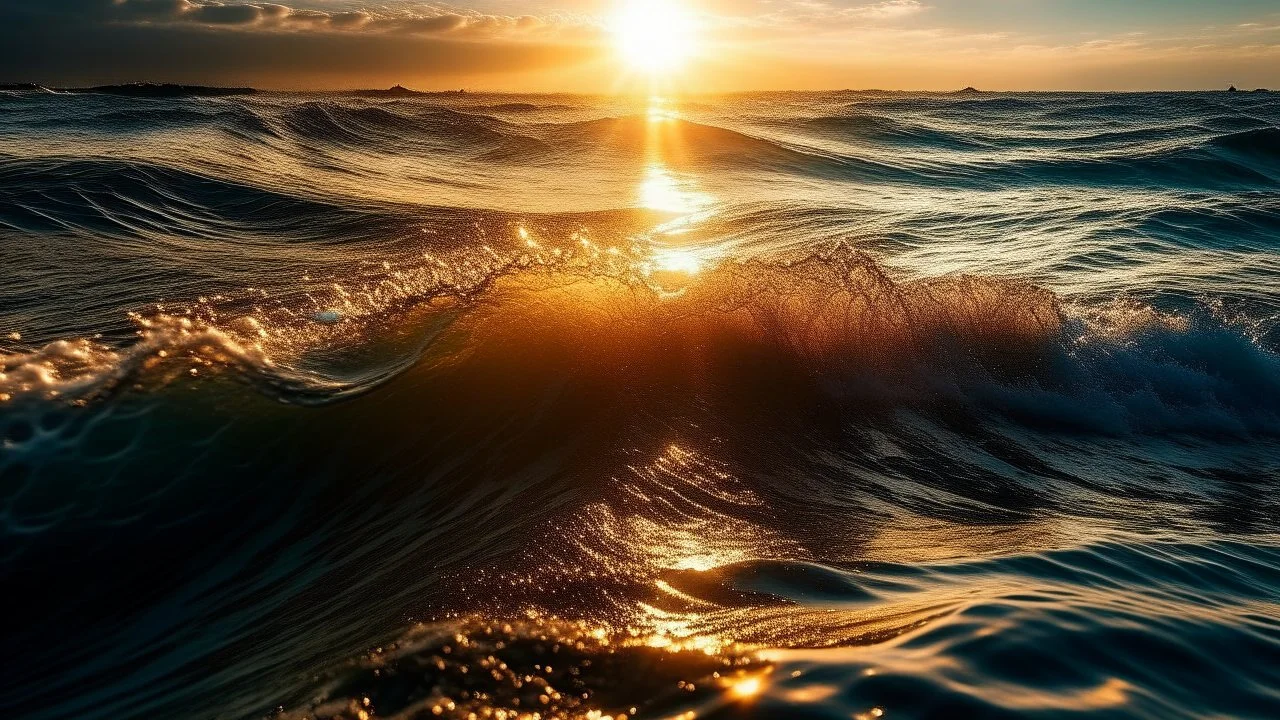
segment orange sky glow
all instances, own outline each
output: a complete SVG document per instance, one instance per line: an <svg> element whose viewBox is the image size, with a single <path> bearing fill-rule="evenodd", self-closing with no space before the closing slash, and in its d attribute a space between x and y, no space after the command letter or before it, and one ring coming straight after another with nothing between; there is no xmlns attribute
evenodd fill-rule
<svg viewBox="0 0 1280 720"><path fill-rule="evenodd" d="M864 88L946 90L972 85L985 89L1116 90L1280 86L1280 8L1267 0L1198 3L1182 0L827 0L476 0L449 5L413 1L367 3L354 0L283 0L279 3L200 0L11 0L0 14L0 72L3 80L70 84L148 80L250 85L275 89L381 87L397 83L424 89L469 88L474 90L605 92L631 91L698 92Z"/></svg>

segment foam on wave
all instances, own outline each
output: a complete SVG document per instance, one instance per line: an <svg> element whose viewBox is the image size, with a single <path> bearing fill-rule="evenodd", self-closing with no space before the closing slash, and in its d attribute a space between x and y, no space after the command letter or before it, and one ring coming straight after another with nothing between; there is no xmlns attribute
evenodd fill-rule
<svg viewBox="0 0 1280 720"><path fill-rule="evenodd" d="M818 376L837 394L926 405L942 386L958 386L961 395L1028 423L1059 423L1116 432L1174 431L1228 435L1269 434L1280 429L1273 402L1280 398L1275 358L1239 333L1202 320L1195 323L1129 305L1070 317L1052 292L1023 282L970 275L901 280L866 253L837 248L793 262L724 262L692 278L665 269L639 246L627 254L543 247L536 252L485 255L398 271L358 297L336 289L332 298L312 298L316 308L341 307L344 323L325 327L306 312L137 315L138 341L114 349L93 340L58 341L35 351L5 356L0 390L8 399L33 395L78 400L144 377L172 378L174 367L197 373L204 367L228 367L285 401L308 403L338 400L375 387L414 363L414 357L397 358L370 375L333 376L302 361L324 345L372 332L419 303L469 337L470 355L509 346L599 380L653 390L673 381L692 351L714 382L728 382L744 358L768 360L769 372Z"/></svg>

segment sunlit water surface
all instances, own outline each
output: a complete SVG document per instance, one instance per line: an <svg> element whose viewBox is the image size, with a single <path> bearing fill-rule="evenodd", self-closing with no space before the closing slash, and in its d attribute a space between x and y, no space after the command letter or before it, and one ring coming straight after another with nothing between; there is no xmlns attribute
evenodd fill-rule
<svg viewBox="0 0 1280 720"><path fill-rule="evenodd" d="M160 100L0 92L0 573L6 596L0 707L22 718L547 718L1278 717L1280 705L1280 96L1268 94L1055 95L850 93L651 99L462 95L403 98L284 94Z"/></svg>

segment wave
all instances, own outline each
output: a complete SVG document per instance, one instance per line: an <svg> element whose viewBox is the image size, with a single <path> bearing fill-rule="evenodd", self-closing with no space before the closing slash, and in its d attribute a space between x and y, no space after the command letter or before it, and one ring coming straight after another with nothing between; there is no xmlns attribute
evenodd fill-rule
<svg viewBox="0 0 1280 720"><path fill-rule="evenodd" d="M483 105L470 108L475 111L485 113L489 112L510 113L529 113L541 111L547 111L573 109L573 106L563 105L546 105L522 102L514 102L489 105Z"/></svg>
<svg viewBox="0 0 1280 720"><path fill-rule="evenodd" d="M669 598L700 607L695 624L716 642L700 647L638 627L629 633L604 625L556 620L536 614L511 620L482 616L418 626L391 644L329 673L309 691L313 698L284 718L354 719L372 713L388 717L502 715L533 706L574 717L718 715L749 701L757 713L878 718L880 708L918 715L956 711L983 716L1041 711L1108 712L1126 717L1158 714L1175 703L1232 715L1253 715L1275 702L1275 623L1253 609L1276 588L1280 560L1275 548L1224 542L1203 545L1110 543L988 560L920 564L866 563L847 568L811 563L761 561L672 574L693 582L672 581ZM1213 690L1249 678L1248 689L1228 695ZM838 644L805 642L806 629L816 637L841 637ZM1229 644L1238 650L1224 662L1213 649ZM471 673L483 676L478 694ZM1176 656L1171 667L1154 660Z"/></svg>
<svg viewBox="0 0 1280 720"><path fill-rule="evenodd" d="M578 121L522 123L484 113L483 106L465 112L421 101L307 100L280 109L271 102L208 100L162 102L101 96L76 99L97 104L74 114L55 114L42 121L50 128L88 129L108 124L121 133L210 129L246 141L245 157L263 164L290 164L303 157L311 166L386 184L376 158L384 155L429 154L477 162L476 172L451 177L441 173L416 175L412 182L429 181L427 186L456 185L485 172L484 164L550 166L572 160L585 163L644 162L657 155L674 168L710 167L832 180L915 185L923 181L948 187L1002 188L1040 182L1100 186L1167 185L1188 189L1272 188L1277 183L1271 127L1263 117L1224 113L1220 103L1204 108L1204 119L1179 114L1187 122L1159 122L1134 105L1108 109L1116 101L1095 99L1065 108L1047 104L1052 112L1043 115L1021 105L1049 103L1047 99L1003 98L964 100L933 96L871 100L849 105L839 114L763 119L765 127L786 130L785 139L688 119L639 115ZM1015 132L996 121L975 130L966 119L932 117L937 110L957 107L967 119L971 103L997 103L990 112L1041 126L1036 133ZM848 145L853 140L912 150L905 158ZM529 113L536 103L506 103L492 113ZM1052 113L1084 113L1079 119L1051 118ZM1152 102L1176 105L1183 100L1157 97ZM337 157L349 150L360 151L360 159ZM928 163L917 157L926 151L935 153Z"/></svg>
<svg viewBox="0 0 1280 720"><path fill-rule="evenodd" d="M301 231L320 216L331 222L359 214L328 203L157 164L114 159L53 157L0 162L0 177L5 185L0 191L0 226L29 232L94 231L109 233L193 233L198 236L218 235L243 241L245 234L234 231L239 228L268 226L279 232Z"/></svg>
<svg viewBox="0 0 1280 720"><path fill-rule="evenodd" d="M899 147L958 151L948 164L917 163L847 150L836 151L808 141L786 142L682 120L666 120L656 127L646 118L636 117L596 120L562 126L540 126L550 147L599 151L602 147L639 156L657 153L675 167L707 164L741 170L758 169L836 179L915 184L925 182L943 186L997 188L1044 182L1105 186L1159 183L1190 189L1235 189L1270 188L1280 181L1269 158L1270 128L1223 136L1201 145L1190 127L1144 128L1101 133L1015 140L969 131L964 135L918 123L908 123L869 114L818 117L770 123L785 129L840 141L863 140ZM1003 145L1033 148L1037 153L988 159L971 152ZM1252 154L1244 147L1251 143L1259 143Z"/></svg>
<svg viewBox="0 0 1280 720"><path fill-rule="evenodd" d="M846 115L817 117L804 120L800 126L804 129L829 134L841 139L861 139L921 146L961 149L981 148L990 146L976 139L918 124L908 124L884 116L862 113L853 113Z"/></svg>
<svg viewBox="0 0 1280 720"><path fill-rule="evenodd" d="M319 299L284 316L173 313L137 319L141 336L132 346L68 341L4 360L3 479L7 546L0 570L18 575L56 560L69 572L16 601L19 611L130 618L131 586L165 597L189 595L222 634L148 615L79 641L107 680L70 693L61 679L20 697L58 715L131 709L164 714L214 696L225 713L248 716L277 705L304 717L445 715L552 704L565 712L715 712L747 694L782 714L811 666L775 653L872 650L826 665L843 677L850 704L905 706L949 697L976 711L1010 710L1022 695L948 695L935 671L907 661L922 653L949 658L972 677L1018 684L1001 651L1040 660L1046 612L1069 613L1086 637L1116 647L1182 648L1189 625L1162 632L1187 607L1250 653L1270 652L1246 606L1275 560L1234 560L1199 550L1106 546L1007 557L1017 532L989 539L1002 558L961 562L844 565L824 560L824 541L849 550L820 517L840 517L859 534L858 557L888 517L961 526L964 542L976 542L974 526L1103 513L1154 531L1191 512L1239 531L1274 531L1274 498L1245 499L1272 474L1280 425L1280 361L1231 330L1128 306L1084 312L1023 281L963 276L905 279L848 247L786 261L710 262L694 276L666 269L659 247L613 253L569 240L396 268L379 287ZM1118 653L1051 697L1062 704L1114 676L1135 687L1166 687L1135 665L1145 655ZM166 683L147 683L127 669L158 632L166 637ZM24 632L10 640L29 650L16 684L66 657ZM223 656L287 654L269 669L243 665L211 679L187 674ZM1192 607L1180 593L1188 572L1203 592L1241 592L1240 607ZM930 693L917 700L887 695L866 667ZM548 528L531 506L573 509L569 519ZM317 591L331 610L299 618L294 609ZM1190 689L1218 653L1182 663ZM1128 594L1118 599L1094 592L1104 569ZM1260 681L1273 665L1243 660L1229 669ZM1266 700L1249 691L1221 701L1225 713ZM1162 603L1165 615L1123 613L1128 602ZM105 590L89 611L68 584ZM268 484L227 471L247 462L274 479ZM433 621L402 635L404 611ZM230 544L209 544L213 531L241 527ZM1178 506L1156 518L1139 496ZM312 314L327 305L341 310L334 325ZM96 564L97 553L147 562ZM683 449L709 446L724 463ZM895 559L911 544L888 536ZM1065 609L1038 600L1070 597Z"/></svg>
<svg viewBox="0 0 1280 720"><path fill-rule="evenodd" d="M1233 115L1217 114L1206 118L1198 123L1212 132L1223 133L1231 133L1264 128L1272 124L1263 119L1250 116L1237 114Z"/></svg>
<svg viewBox="0 0 1280 720"><path fill-rule="evenodd" d="M57 91L41 85L32 83L17 83L15 84L0 84L0 92L3 96L16 99L33 95L40 95L57 94Z"/></svg>
<svg viewBox="0 0 1280 720"><path fill-rule="evenodd" d="M517 127L492 116L467 113L441 108L422 109L419 105L395 110L380 106L351 108L337 103L310 102L291 108L269 122L278 124L292 136L303 141L359 148L403 152L419 148L458 153L474 153L477 160L532 159L547 148L545 144L520 132Z"/></svg>
<svg viewBox="0 0 1280 720"><path fill-rule="evenodd" d="M1160 102L1158 100L1147 106L1143 106L1111 100L1104 100L1096 102L1089 102L1063 107L1048 107L1040 117L1043 120L1069 123L1073 125L1101 123L1110 125L1127 123L1139 119L1144 119L1161 116Z"/></svg>
<svg viewBox="0 0 1280 720"><path fill-rule="evenodd" d="M869 256L844 252L783 266L755 262L714 272L697 288L683 288L681 302L671 309L659 302L667 292L659 283L666 273L641 256L600 258L598 250L593 254L485 256L458 263L476 269L467 285L432 264L415 271L422 283L414 283L401 269L394 283L411 294L386 296L380 304L362 311L374 315L396 309L383 303L472 298L506 277L516 283L547 283L550 287L530 299L540 302L573 302L554 288L581 280L602 283L601 292L613 295L631 330L647 335L655 347L669 341L672 323L686 325L689 336L719 335L721 343L775 344L788 354L834 370L843 364L865 369L896 366L942 343L961 343L965 356L990 356L1051 339L1059 326L1055 299L1046 292L1017 283L969 277L898 283ZM81 377L82 361L109 358L110 378L119 375L119 356L90 344L58 342L33 355L7 362L8 391L40 393L39 377ZM147 340L130 352L131 365L164 349L181 355L188 344L207 345L238 359L246 356L234 343L235 335L184 317L137 318ZM582 317L571 307L564 307L566 317L576 316L568 326L550 325L542 331L573 332L573 324L603 321L603 317ZM503 326L532 308L512 307L497 321ZM250 322L250 332L238 338L255 343L263 336L259 322ZM60 395L77 396L74 384L49 387ZM631 349L649 355L655 350L642 342ZM650 297L637 302L627 300L637 290ZM68 373L47 372L54 365L66 365ZM877 347L871 351L865 342L875 336ZM34 374L19 371L23 368L43 369Z"/></svg>
<svg viewBox="0 0 1280 720"><path fill-rule="evenodd" d="M668 163L676 167L694 163L716 163L744 167L761 167L771 169L784 169L826 162L821 157L766 139L729 129L682 119L668 118L655 121L645 116L627 116L561 124L544 124L538 126L555 145L576 148L603 149L634 155L654 155L666 158Z"/></svg>
<svg viewBox="0 0 1280 720"><path fill-rule="evenodd" d="M743 682L763 671L767 664L746 655L738 658L695 652L678 653L659 651L642 643L609 637L604 631L581 624L536 617L494 622L476 618L457 624L422 625L354 667L336 672L320 693L325 699L313 702L306 710L283 713L285 719L355 720L372 712L389 717L441 716L463 718L471 716L516 716L532 707L553 717L631 716L641 707L649 714L693 704L713 703L732 682ZM485 674L481 692L470 676L474 671Z"/></svg>
<svg viewBox="0 0 1280 720"><path fill-rule="evenodd" d="M519 348L527 358L557 347L545 360L601 382L614 382L615 367L631 368L622 385L643 390L661 404L672 391L657 388L683 385L681 359L696 345L715 385L735 376L744 357L756 358L771 375L750 382L793 384L816 372L827 394L869 409L885 403L930 407L946 385L959 401L994 411L1033 427L1114 433L1187 433L1205 436L1270 436L1280 432L1280 368L1277 359L1237 332L1128 305L1074 317L1066 315L1053 293L1018 281L968 276L900 280L870 256L838 247L830 253L787 263L752 261L719 265L690 284L638 249L627 257L561 249L452 259L456 270L433 264L411 271L401 268L382 290L365 289L359 302L338 293L328 300L311 298L313 310L244 318L195 315L137 317L142 341L118 351L88 341L58 342L32 354L7 357L0 389L7 398L32 394L74 399L139 380L143 370L231 366L285 402L333 402L376 387L419 360L416 356L391 362L394 371L378 371L351 383L298 363L299 343L323 343L326 335L360 333L359 324L379 325L386 315L421 302L451 308L427 314L447 318L474 302L481 304L456 319L475 342ZM327 307L339 308L346 325L332 332L312 316Z"/></svg>
<svg viewBox="0 0 1280 720"><path fill-rule="evenodd" d="M1280 158L1280 127L1268 127L1239 132L1215 138L1209 142L1212 146L1238 153L1253 155L1261 155Z"/></svg>
<svg viewBox="0 0 1280 720"><path fill-rule="evenodd" d="M410 120L378 108L350 108L331 102L308 102L289 109L278 118L281 125L295 135L305 139L344 144L359 145L376 142L381 133L387 131L402 131L409 128Z"/></svg>
<svg viewBox="0 0 1280 720"><path fill-rule="evenodd" d="M1267 168L1192 150L1180 150L1143 157L1104 160L1082 159L1027 160L1011 163L1005 180L994 180L996 184L1051 180L1061 182L1091 184L1102 186L1130 186L1154 183L1167 183L1181 188L1211 190L1269 188L1280 182Z"/></svg>
<svg viewBox="0 0 1280 720"><path fill-rule="evenodd" d="M142 82L127 84L98 86L79 88L63 88L62 92L73 94L93 94L114 95L135 98L177 98L238 96L255 94L257 90L247 87L217 87L173 84L169 83L159 84Z"/></svg>
<svg viewBox="0 0 1280 720"><path fill-rule="evenodd" d="M1012 112L1023 113L1043 109L1044 105L1039 99L1027 97L996 96L987 98L973 98L969 96L923 95L913 95L906 97L893 97L862 100L845 107L850 110L869 110L888 113L915 112L940 113L944 114L952 112L963 115Z"/></svg>
<svg viewBox="0 0 1280 720"><path fill-rule="evenodd" d="M298 129L300 134L316 139L326 139L332 136L350 135L364 137L381 133L411 137L416 133L440 132L454 135L460 138L484 140L491 139L501 134L496 128L508 127L504 122L487 116L469 114L441 108L414 108L409 112L397 112L382 106L349 107L335 102L308 102L291 108L280 115L279 119L288 126Z"/></svg>
<svg viewBox="0 0 1280 720"><path fill-rule="evenodd" d="M994 110L1023 112L1042 108L1043 104L1039 101L1022 98L1002 97L987 99L970 99L955 101L949 107L973 111L982 112Z"/></svg>
<svg viewBox="0 0 1280 720"><path fill-rule="evenodd" d="M107 124L120 133L160 132L201 128L210 128L252 141L268 137L280 137L267 121L253 111L238 107L221 108L204 106L179 107L166 103L161 107L115 109L73 118L58 118L48 122L47 127L93 129Z"/></svg>

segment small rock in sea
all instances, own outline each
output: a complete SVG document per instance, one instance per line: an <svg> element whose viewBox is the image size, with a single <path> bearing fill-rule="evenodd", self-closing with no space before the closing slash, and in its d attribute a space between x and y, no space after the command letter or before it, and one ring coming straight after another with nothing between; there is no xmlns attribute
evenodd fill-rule
<svg viewBox="0 0 1280 720"><path fill-rule="evenodd" d="M315 321L325 324L336 324L342 320L341 314L335 310L328 310L317 313L314 317Z"/></svg>

